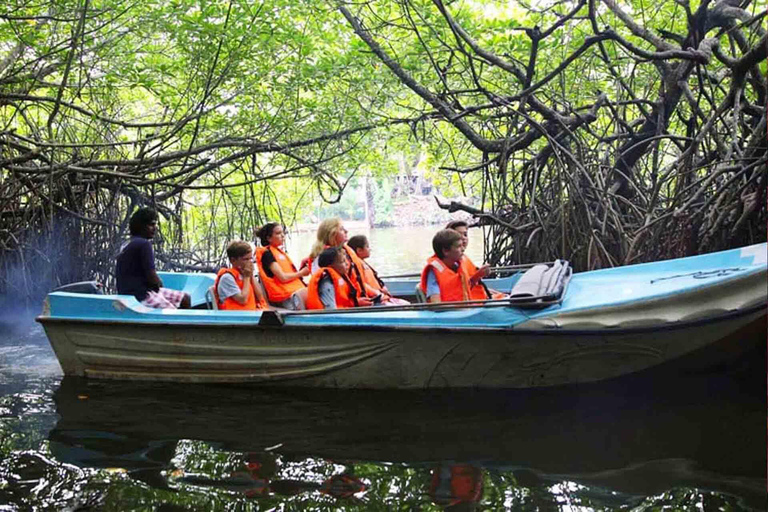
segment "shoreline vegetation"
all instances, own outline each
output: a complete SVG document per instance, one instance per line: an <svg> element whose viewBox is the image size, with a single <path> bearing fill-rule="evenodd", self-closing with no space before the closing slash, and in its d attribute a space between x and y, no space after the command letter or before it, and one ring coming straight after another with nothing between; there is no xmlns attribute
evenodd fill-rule
<svg viewBox="0 0 768 512"><path fill-rule="evenodd" d="M418 226L444 225L453 220L465 220L470 223L474 222L471 215L465 212L460 212L452 214L439 206L435 197L444 203L446 198L439 196L412 195L412 196L394 198L386 207L387 215L377 214L375 210L366 216L365 204L360 204L357 209L351 212L333 212L343 220L347 229L361 229ZM289 227L292 231L301 232L315 231L319 222L323 219L336 215L311 215L312 222L298 222ZM470 204L477 202L471 198L459 198L463 203Z"/></svg>

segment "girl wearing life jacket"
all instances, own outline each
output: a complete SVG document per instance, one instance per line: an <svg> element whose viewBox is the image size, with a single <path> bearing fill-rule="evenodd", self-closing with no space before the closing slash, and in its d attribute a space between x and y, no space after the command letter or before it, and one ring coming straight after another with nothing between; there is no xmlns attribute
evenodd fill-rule
<svg viewBox="0 0 768 512"><path fill-rule="evenodd" d="M268 305L260 290L256 285L253 276L253 256L251 247L248 242L236 241L229 244L227 248L227 254L231 267L219 269L214 285L214 297L220 310L255 310L268 309Z"/></svg>
<svg viewBox="0 0 768 512"><path fill-rule="evenodd" d="M320 267L316 258L323 250L331 247L342 246L344 250L350 266L348 276L351 281L364 292L364 296L375 300L379 304L383 295L376 289L366 285L363 275L364 271L363 261L357 255L353 249L347 245L348 233L346 229L339 218L331 218L323 220L318 228L316 240L306 264L311 267L313 275Z"/></svg>
<svg viewBox="0 0 768 512"><path fill-rule="evenodd" d="M419 287L427 298L427 302L449 302L470 300L470 288L475 284L460 263L464 252L464 247L461 240L461 236L457 231L450 229L445 229L438 232L433 238L432 243L434 255L427 260L427 264L422 271Z"/></svg>
<svg viewBox="0 0 768 512"><path fill-rule="evenodd" d="M387 305L405 305L410 304L408 301L394 297L390 293L385 284L381 279L376 271L366 260L371 254L370 244L366 236L362 235L357 235L350 238L347 245L354 250L357 257L360 261L362 268L362 274L365 285L368 290L374 290L375 294L382 294L382 304Z"/></svg>
<svg viewBox="0 0 768 512"><path fill-rule="evenodd" d="M468 242L468 222L461 220L448 222L446 229L452 229L456 231L461 235L463 247L465 252L460 263L469 277L470 275L476 284L470 289L470 297L473 299L479 299L481 300L490 298L497 299L503 298L508 296L508 294L489 288L483 283L482 278L489 276L490 265L485 264L479 268L473 263L466 253Z"/></svg>
<svg viewBox="0 0 768 512"><path fill-rule="evenodd" d="M258 266L260 278L265 290L268 301L273 305L292 310L304 309L307 295L307 289L302 277L310 275L310 267L304 267L298 271L283 249L285 235L284 226L273 222L264 225L256 233L262 246L256 249L256 261Z"/></svg>
<svg viewBox="0 0 768 512"><path fill-rule="evenodd" d="M331 309L373 305L372 301L364 296L360 287L348 277L348 271L350 267L349 262L345 255L345 250L341 247L332 247L322 251L316 258L320 268L312 276L308 286L307 309Z"/></svg>

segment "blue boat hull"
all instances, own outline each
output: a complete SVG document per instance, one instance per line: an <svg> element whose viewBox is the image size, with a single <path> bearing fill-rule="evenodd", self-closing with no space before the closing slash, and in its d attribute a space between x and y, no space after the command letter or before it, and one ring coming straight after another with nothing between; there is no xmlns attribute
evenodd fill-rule
<svg viewBox="0 0 768 512"><path fill-rule="evenodd" d="M96 378L204 382L251 382L274 385L344 388L396 389L445 388L523 388L597 381L641 371L715 346L713 360L738 350L733 349L763 341L766 310L766 261L764 245L671 261L574 274L563 303L542 309L459 305L446 310L369 308L351 311L286 313L275 325L265 325L260 312L172 311L149 310L127 297L51 293L41 320L65 374Z"/></svg>

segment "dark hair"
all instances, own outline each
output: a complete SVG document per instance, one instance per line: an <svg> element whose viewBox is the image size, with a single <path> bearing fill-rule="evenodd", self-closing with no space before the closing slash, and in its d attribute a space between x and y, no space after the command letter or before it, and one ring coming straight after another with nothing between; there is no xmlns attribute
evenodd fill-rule
<svg viewBox="0 0 768 512"><path fill-rule="evenodd" d="M346 244L354 250L355 250L364 248L368 243L367 237L364 235L355 235L348 240Z"/></svg>
<svg viewBox="0 0 768 512"><path fill-rule="evenodd" d="M452 229L444 229L435 234L432 240L432 245L434 252L439 258L443 258L445 251L449 250L456 241L460 241L462 238L458 232Z"/></svg>
<svg viewBox="0 0 768 512"><path fill-rule="evenodd" d="M326 267L330 266L336 262L340 256L343 256L343 246L335 246L323 250L318 256L318 265L321 267Z"/></svg>
<svg viewBox="0 0 768 512"><path fill-rule="evenodd" d="M256 231L256 235L259 239L261 246L266 247L269 245L269 239L272 235L276 227L282 225L276 222L271 222L266 224L260 228ZM282 229L285 229L284 225Z"/></svg>
<svg viewBox="0 0 768 512"><path fill-rule="evenodd" d="M446 225L446 229L454 229L461 227L468 227L469 226L467 222L463 220L454 220L450 222Z"/></svg>
<svg viewBox="0 0 768 512"><path fill-rule="evenodd" d="M134 212L129 221L129 231L132 236L141 236L143 231L146 226L158 220L157 212L153 209L147 207L143 207Z"/></svg>
<svg viewBox="0 0 768 512"><path fill-rule="evenodd" d="M246 255L252 250L251 246L248 242L240 241L232 241L228 246L226 251L229 259L232 260L240 258Z"/></svg>

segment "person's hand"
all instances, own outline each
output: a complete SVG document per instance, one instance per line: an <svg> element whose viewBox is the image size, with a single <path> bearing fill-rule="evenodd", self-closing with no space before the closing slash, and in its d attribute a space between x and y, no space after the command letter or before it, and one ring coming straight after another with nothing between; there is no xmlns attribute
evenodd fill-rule
<svg viewBox="0 0 768 512"><path fill-rule="evenodd" d="M484 277L490 274L490 264L485 264L478 269L470 278L470 286L474 286Z"/></svg>
<svg viewBox="0 0 768 512"><path fill-rule="evenodd" d="M385 286L381 288L381 290L383 293L385 295L389 297L393 296L392 295L389 291L387 287Z"/></svg>
<svg viewBox="0 0 768 512"><path fill-rule="evenodd" d="M299 273L301 277L307 276L311 274L311 268L307 266L305 266L300 269Z"/></svg>
<svg viewBox="0 0 768 512"><path fill-rule="evenodd" d="M254 268L252 260L244 263L241 270L241 274L245 277L248 278L253 276Z"/></svg>
<svg viewBox="0 0 768 512"><path fill-rule="evenodd" d="M358 301L358 305L362 307L372 306L374 305L373 301L367 298L359 298Z"/></svg>

